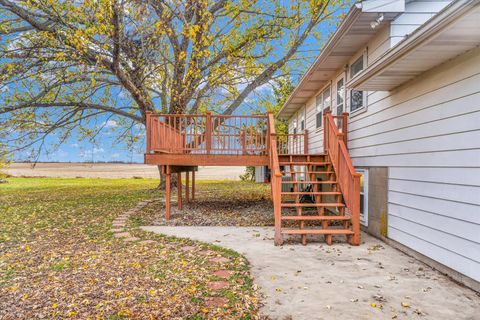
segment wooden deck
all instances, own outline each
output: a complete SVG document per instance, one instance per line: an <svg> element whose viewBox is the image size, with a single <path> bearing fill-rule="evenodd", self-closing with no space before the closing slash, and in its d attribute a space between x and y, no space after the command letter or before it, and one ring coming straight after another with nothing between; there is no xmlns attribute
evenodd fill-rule
<svg viewBox="0 0 480 320"><path fill-rule="evenodd" d="M332 116L329 112L324 115L324 133L325 148L324 153L315 155L308 153L308 132L289 134L276 134L273 114L263 115L237 116L213 115L209 113L202 115L171 115L147 113L146 125L147 131L147 146L144 163L162 166L162 171L166 176L167 187L166 194L166 218L170 220L170 184L171 174L177 174L181 179L181 172L186 172L185 201L193 200L195 195L195 172L198 166L268 166L271 172L270 176L275 222L275 244L279 245L283 243L282 234L297 234L301 236L302 243L306 244L306 234L323 235L327 243L331 244L333 235L344 235L352 245L360 244L359 210L360 206L360 175L354 171L346 146L347 136L347 114ZM283 228L282 221L298 222L299 229L292 230ZM182 208L183 192L181 184L178 189L178 208ZM305 202L305 195L309 199L313 199L313 203Z"/></svg>

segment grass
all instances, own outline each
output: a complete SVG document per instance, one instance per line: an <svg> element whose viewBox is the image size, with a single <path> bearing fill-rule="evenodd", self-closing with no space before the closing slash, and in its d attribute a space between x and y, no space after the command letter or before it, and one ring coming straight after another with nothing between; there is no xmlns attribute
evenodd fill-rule
<svg viewBox="0 0 480 320"><path fill-rule="evenodd" d="M155 244L141 245L137 242L124 242L114 237L110 231L112 219L143 200L161 197L159 193L149 192L158 181L147 179L76 179L42 178L9 178L9 183L0 185L0 319L59 318L98 319L170 319L174 318L191 319L220 318L228 319L257 318L258 301L249 272L248 262L236 252L218 247L192 241L160 236L144 232L137 228L145 221L143 216L132 216L129 221L130 232L141 239L155 239ZM207 289L207 282L217 280L211 273L220 267L213 265L205 252L230 258L224 267L236 271L229 281L229 288L220 292L212 292ZM220 294L229 300L228 306L224 308L207 308L206 297ZM180 250L186 245L195 247L190 251Z"/></svg>

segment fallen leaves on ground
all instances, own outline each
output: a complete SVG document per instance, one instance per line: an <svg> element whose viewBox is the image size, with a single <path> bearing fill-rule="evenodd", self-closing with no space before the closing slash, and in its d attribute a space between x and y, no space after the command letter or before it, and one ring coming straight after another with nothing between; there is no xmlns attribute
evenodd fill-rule
<svg viewBox="0 0 480 320"><path fill-rule="evenodd" d="M206 318L247 319L258 318L257 313L259 302L249 272L248 262L241 256L232 251L196 242L148 234L136 228L139 217L131 217L129 232L143 240L150 239L156 242L143 245L136 241L126 242L113 236L110 231L112 220L141 201L156 196L146 190L155 186L156 180L128 179L29 179L15 178L0 188L0 319L63 318L90 319L202 319ZM213 281L223 280L213 274L218 269L234 270L233 275L228 279L229 287L213 292L206 285ZM223 307L210 306L207 302L211 296L221 297L229 302ZM211 262L214 257L224 257L221 263ZM187 251L181 250L185 245L193 248Z"/></svg>
<svg viewBox="0 0 480 320"><path fill-rule="evenodd" d="M184 203L183 210L178 210L176 206L176 192L172 192L172 198L171 219L167 222L164 217L165 211L164 201L154 203L146 208L140 215L142 222L148 225L171 225L194 226L273 226L274 222L273 209L270 194L270 189L268 184L258 184L250 182L228 181L219 182L199 183L197 189L195 200L188 203Z"/></svg>

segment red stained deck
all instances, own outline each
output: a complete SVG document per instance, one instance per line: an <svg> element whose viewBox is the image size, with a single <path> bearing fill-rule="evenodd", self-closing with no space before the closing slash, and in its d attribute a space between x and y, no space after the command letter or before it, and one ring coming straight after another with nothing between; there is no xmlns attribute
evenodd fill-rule
<svg viewBox="0 0 480 320"><path fill-rule="evenodd" d="M307 234L323 234L326 242L331 244L333 235L345 234L351 244L358 245L360 241L359 214L360 192L359 175L354 171L346 146L347 114L335 117L326 112L324 119L324 132L325 150L323 154L313 155L308 153L308 132L293 134L276 134L273 114L263 115L237 116L213 115L209 113L202 115L167 115L147 113L146 123L147 133L147 148L145 156L145 164L161 165L167 181L166 202L166 218L170 219L170 176L176 173L180 179L181 172L186 172L185 198L186 202L194 198L195 174L197 166L268 166L271 171L271 182L275 221L275 244L282 244L282 234L299 234L305 244ZM282 227L282 221L299 221L299 229L294 232ZM181 185L178 191L177 205L181 210L183 194ZM302 195L309 195L314 199L314 203L310 204L302 202ZM311 227L308 223L316 220L321 222L321 229ZM340 132L334 120L342 123ZM291 185L290 190L285 191L284 185ZM313 214L308 209L314 208ZM342 222L339 229L338 221Z"/></svg>

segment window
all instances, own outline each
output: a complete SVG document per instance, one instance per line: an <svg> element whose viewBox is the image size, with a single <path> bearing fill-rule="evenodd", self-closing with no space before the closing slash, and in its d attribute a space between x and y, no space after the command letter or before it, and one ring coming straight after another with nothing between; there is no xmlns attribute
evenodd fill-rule
<svg viewBox="0 0 480 320"><path fill-rule="evenodd" d="M323 94L323 107L324 111L330 111L331 103L331 96L330 87L328 87L328 88L324 90L322 96Z"/></svg>
<svg viewBox="0 0 480 320"><path fill-rule="evenodd" d="M360 56L356 61L351 64L350 69L350 78L352 78L361 71L363 70L363 62L364 58L362 54L361 58Z"/></svg>
<svg viewBox="0 0 480 320"><path fill-rule="evenodd" d="M350 109L352 112L362 108L364 107L364 95L363 91L355 90L351 90L350 95Z"/></svg>
<svg viewBox="0 0 480 320"><path fill-rule="evenodd" d="M367 226L368 226L368 170L366 169L356 169L357 172L361 174L360 181L360 221L362 225Z"/></svg>
<svg viewBox="0 0 480 320"><path fill-rule="evenodd" d="M364 93L363 91L355 90L351 90L350 93L350 110L351 112L355 111L364 107ZM356 61L351 64L350 69L350 78L352 78L361 71L363 70L364 65L363 60L364 62L364 57L363 55L356 60Z"/></svg>
<svg viewBox="0 0 480 320"><path fill-rule="evenodd" d="M323 102L323 98L322 94L319 94L316 98L316 128L320 128L322 125L322 116L323 116L322 112Z"/></svg>
<svg viewBox="0 0 480 320"><path fill-rule="evenodd" d="M344 80L342 77L338 82L337 80L336 91L336 105L337 103L336 109L336 113L337 115L341 115L343 113L344 103Z"/></svg>
<svg viewBox="0 0 480 320"><path fill-rule="evenodd" d="M293 134L296 134L297 132L297 121L295 118L292 123L293 130Z"/></svg>
<svg viewBox="0 0 480 320"><path fill-rule="evenodd" d="M323 112L326 111L330 111L331 105L331 94L330 87L328 87L320 93L316 98L316 128L320 128L322 126Z"/></svg>
<svg viewBox="0 0 480 320"><path fill-rule="evenodd" d="M303 132L305 129L305 117L303 111L300 119L300 130Z"/></svg>

